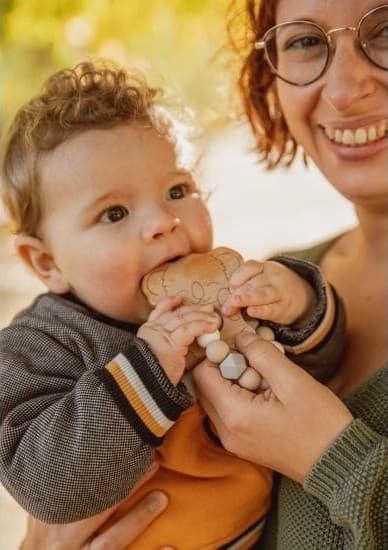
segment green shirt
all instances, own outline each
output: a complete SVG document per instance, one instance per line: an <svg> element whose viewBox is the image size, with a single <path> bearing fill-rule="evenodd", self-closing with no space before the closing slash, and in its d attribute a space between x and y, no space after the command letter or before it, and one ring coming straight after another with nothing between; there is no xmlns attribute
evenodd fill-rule
<svg viewBox="0 0 388 550"><path fill-rule="evenodd" d="M265 531L259 545L260 549L305 550L335 550L348 549L383 550L388 549L388 364L384 363L380 369L343 401L355 417L350 425L321 456L308 474L303 486L283 476L277 476L274 492L274 504L269 514ZM318 263L332 242L326 242L307 251L296 253L296 257Z"/></svg>

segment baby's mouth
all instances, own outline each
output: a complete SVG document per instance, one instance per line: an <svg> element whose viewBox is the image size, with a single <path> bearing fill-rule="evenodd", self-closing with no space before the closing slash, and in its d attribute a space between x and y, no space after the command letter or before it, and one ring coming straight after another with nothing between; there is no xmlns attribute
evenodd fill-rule
<svg viewBox="0 0 388 550"><path fill-rule="evenodd" d="M180 255L176 256L170 259L163 263L172 263L176 262L182 258L184 256L178 256Z"/></svg>

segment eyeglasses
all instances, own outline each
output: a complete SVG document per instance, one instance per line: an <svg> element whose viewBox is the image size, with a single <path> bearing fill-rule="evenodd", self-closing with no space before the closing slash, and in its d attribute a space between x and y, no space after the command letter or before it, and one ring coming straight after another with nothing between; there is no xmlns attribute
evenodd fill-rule
<svg viewBox="0 0 388 550"><path fill-rule="evenodd" d="M369 61L375 66L388 71L388 3L369 11L362 17L356 27L347 26L333 29L326 31L317 24L307 20L300 20L282 23L271 28L265 33L262 39L254 43L255 49L260 50L264 49L266 59L273 73L290 84L300 86L305 86L318 80L326 71L335 52L332 36L334 33L351 31L356 33L356 39L358 47Z"/></svg>

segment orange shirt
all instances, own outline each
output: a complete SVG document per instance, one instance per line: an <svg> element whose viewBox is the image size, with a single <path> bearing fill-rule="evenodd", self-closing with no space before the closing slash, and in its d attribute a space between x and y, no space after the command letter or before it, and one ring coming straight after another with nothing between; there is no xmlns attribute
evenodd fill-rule
<svg viewBox="0 0 388 550"><path fill-rule="evenodd" d="M170 545L179 550L215 550L233 541L233 549L247 549L259 538L264 522L265 515L269 507L272 485L272 471L238 458L224 450L209 438L203 426L205 414L199 404L195 404L184 412L166 435L162 444L157 450L156 460L160 463L160 468L153 478L142 486L135 494L124 501L112 518L112 524L120 517L137 501L154 489L159 489L166 493L169 499L169 507L127 548L133 550L158 550L164 545Z"/></svg>

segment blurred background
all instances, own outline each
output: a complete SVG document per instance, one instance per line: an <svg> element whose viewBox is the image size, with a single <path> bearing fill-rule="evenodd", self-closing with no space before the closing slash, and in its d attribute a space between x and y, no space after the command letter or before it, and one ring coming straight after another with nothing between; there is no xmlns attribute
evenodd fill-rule
<svg viewBox="0 0 388 550"><path fill-rule="evenodd" d="M238 61L227 46L226 22L229 0L1 0L1 101L0 126L2 134L18 107L38 91L44 79L55 70L71 65L88 56L108 57L123 65L129 64L145 71L152 83L166 88L194 110L204 130L205 149L197 176L201 184L210 191L209 208L213 217L215 230L215 245L226 245L237 249L246 257L262 258L276 251L305 246L349 228L355 223L354 214L349 204L333 190L312 165L306 170L299 160L290 170L263 171L252 149L252 140L246 124L235 116L239 106L234 84L238 68ZM3 230L1 234L0 326L7 325L15 313L27 305L36 294L44 290L20 264L13 251L12 237ZM22 540L26 515L2 487L0 493L0 549L16 550ZM0 223L6 222L4 211L0 210Z"/></svg>

